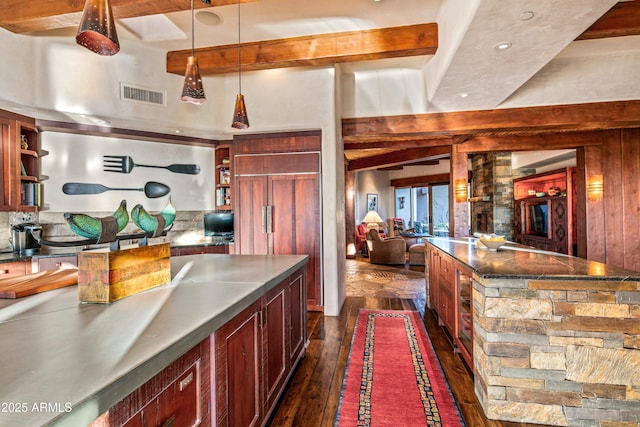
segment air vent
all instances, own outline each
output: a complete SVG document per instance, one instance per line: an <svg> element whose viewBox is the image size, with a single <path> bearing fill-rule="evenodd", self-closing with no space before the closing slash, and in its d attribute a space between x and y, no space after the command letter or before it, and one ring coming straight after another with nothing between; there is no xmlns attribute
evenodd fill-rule
<svg viewBox="0 0 640 427"><path fill-rule="evenodd" d="M133 85L126 83L121 83L120 89L121 100L162 106L166 106L165 99L166 99L166 95L165 91L150 90L151 89Z"/></svg>

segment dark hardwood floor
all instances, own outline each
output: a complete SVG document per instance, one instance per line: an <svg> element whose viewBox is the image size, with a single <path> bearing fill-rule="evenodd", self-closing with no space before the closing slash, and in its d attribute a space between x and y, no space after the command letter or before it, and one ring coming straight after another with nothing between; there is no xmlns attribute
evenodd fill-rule
<svg viewBox="0 0 640 427"><path fill-rule="evenodd" d="M422 271L420 267L402 268L391 266L374 266L365 261L347 260L347 298L339 316L333 317L315 313L309 313L308 321L309 343L306 354L294 374L268 424L272 427L328 427L333 425L338 405L342 382L358 309L365 308L395 310L416 310L422 312L424 322L467 427L542 427L539 425L487 420L474 393L472 378L461 359L453 350L445 334L437 324L437 320L429 309L425 310L424 289L405 289L420 283L424 287L424 281L415 280L417 274ZM394 297L381 285L381 278L387 277L391 280L406 277L410 279L393 285L403 297ZM405 295L414 295L410 299Z"/></svg>

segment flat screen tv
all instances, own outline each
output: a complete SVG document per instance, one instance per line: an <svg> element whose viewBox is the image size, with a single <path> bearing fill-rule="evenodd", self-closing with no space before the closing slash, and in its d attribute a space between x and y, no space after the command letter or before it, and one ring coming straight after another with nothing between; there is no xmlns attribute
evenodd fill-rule
<svg viewBox="0 0 640 427"><path fill-rule="evenodd" d="M546 202L540 203L528 204L528 215L527 234L545 235L545 237L548 233L548 206Z"/></svg>
<svg viewBox="0 0 640 427"><path fill-rule="evenodd" d="M215 211L204 215L204 232L205 236L216 236L228 238L233 238L234 232L234 213L231 211Z"/></svg>

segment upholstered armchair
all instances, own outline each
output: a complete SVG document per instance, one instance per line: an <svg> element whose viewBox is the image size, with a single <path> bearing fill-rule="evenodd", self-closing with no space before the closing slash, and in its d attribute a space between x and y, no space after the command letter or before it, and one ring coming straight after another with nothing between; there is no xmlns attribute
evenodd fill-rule
<svg viewBox="0 0 640 427"><path fill-rule="evenodd" d="M364 248L366 238L366 234L368 230L368 224L362 223L356 226L356 250L362 253L366 254L365 247ZM379 230L380 237L385 238L385 231Z"/></svg>
<svg viewBox="0 0 640 427"><path fill-rule="evenodd" d="M373 229L367 232L367 239L366 241L369 253L369 262L375 264L405 264L406 258L406 243L402 237L385 239L381 238L377 230Z"/></svg>

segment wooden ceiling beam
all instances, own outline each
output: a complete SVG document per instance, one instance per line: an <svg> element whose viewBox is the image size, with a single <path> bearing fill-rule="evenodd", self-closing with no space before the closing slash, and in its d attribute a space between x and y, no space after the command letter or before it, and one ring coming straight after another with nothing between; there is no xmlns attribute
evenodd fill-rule
<svg viewBox="0 0 640 427"><path fill-rule="evenodd" d="M342 136L346 139L368 138L375 137L379 140L392 139L393 137L420 136L424 138L461 135L468 135L488 133L494 134L505 133L514 134L518 133L525 134L559 131L580 131L598 129L609 129L640 126L640 100L621 101L515 108L511 108L411 115L342 119Z"/></svg>
<svg viewBox="0 0 640 427"><path fill-rule="evenodd" d="M301 66L318 66L353 61L359 61L434 54L438 46L438 29L435 23L377 29L313 35L265 41L241 43L241 71L250 71ZM238 72L238 44L222 46L195 49L195 55L198 59L201 75L212 75ZM184 76L187 59L191 54L191 49L167 52L167 72Z"/></svg>
<svg viewBox="0 0 640 427"><path fill-rule="evenodd" d="M348 162L347 169L349 171L372 169L386 167L390 167L396 165L409 165L414 161L420 161L426 159L434 159L443 158L449 156L451 151L451 146L442 146L441 147L415 148L395 151L364 158L354 159Z"/></svg>
<svg viewBox="0 0 640 427"><path fill-rule="evenodd" d="M576 40L594 39L634 35L640 35L640 0L635 0L631 1L624 1L618 3L583 33Z"/></svg>
<svg viewBox="0 0 640 427"><path fill-rule="evenodd" d="M79 24L85 2L84 0L64 1L38 0L3 0L0 9L0 26L14 33L21 34L75 26ZM111 6L114 17L118 19L168 13L190 10L190 0L111 0ZM212 0L210 4L205 4L200 1L194 1L194 9L236 4L238 0ZM257 0L239 0L243 3L252 2Z"/></svg>
<svg viewBox="0 0 640 427"><path fill-rule="evenodd" d="M601 145L602 141L601 133L590 131L584 132L558 132L551 134L517 135L483 136L475 136L458 145L459 152L468 153L475 153L509 151L528 151L549 150L572 149L586 146Z"/></svg>
<svg viewBox="0 0 640 427"><path fill-rule="evenodd" d="M369 149L377 148L378 149L382 148L387 149L399 149L418 148L442 146L448 146L452 145L452 139L450 138L429 139L421 138L416 139L394 140L387 140L364 142L351 142L345 139L344 146L344 150L360 150L364 148Z"/></svg>

